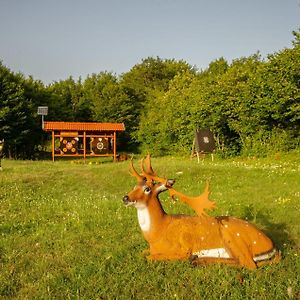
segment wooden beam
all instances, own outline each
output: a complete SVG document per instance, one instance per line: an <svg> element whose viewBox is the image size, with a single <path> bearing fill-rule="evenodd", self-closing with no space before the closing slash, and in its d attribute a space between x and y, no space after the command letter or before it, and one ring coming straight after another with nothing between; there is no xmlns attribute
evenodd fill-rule
<svg viewBox="0 0 300 300"><path fill-rule="evenodd" d="M54 130L52 130L52 159L53 163L55 159L55 137Z"/></svg>
<svg viewBox="0 0 300 300"><path fill-rule="evenodd" d="M83 137L83 141L84 155L84 164L86 161L86 131L84 131Z"/></svg>
<svg viewBox="0 0 300 300"><path fill-rule="evenodd" d="M113 147L114 161L116 161L116 131L114 131L114 140Z"/></svg>

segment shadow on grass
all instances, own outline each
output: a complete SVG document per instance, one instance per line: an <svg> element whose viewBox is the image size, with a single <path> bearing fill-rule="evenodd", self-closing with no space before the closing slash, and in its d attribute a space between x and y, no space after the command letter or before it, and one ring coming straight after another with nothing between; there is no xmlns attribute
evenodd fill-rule
<svg viewBox="0 0 300 300"><path fill-rule="evenodd" d="M250 205L245 207L241 218L250 221L248 222L253 222L262 225L266 234L272 239L275 244L279 249L283 249L287 245L292 247L296 245L295 240L291 236L287 227L286 223L277 223L270 221L272 218L271 213L267 211L257 210L254 206Z"/></svg>
<svg viewBox="0 0 300 300"><path fill-rule="evenodd" d="M81 156L67 156L69 155L61 156L57 156L55 157L55 161L62 161L71 162L77 164L97 164L110 163L114 162L112 153L110 156L87 156L85 160L84 161L83 155ZM42 161L52 161L52 152L46 151L39 151L41 152L36 152L32 158L33 160Z"/></svg>

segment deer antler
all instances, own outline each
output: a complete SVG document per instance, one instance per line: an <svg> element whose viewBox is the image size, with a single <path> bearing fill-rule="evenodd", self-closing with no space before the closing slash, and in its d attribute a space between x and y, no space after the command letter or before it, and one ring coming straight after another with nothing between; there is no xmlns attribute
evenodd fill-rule
<svg viewBox="0 0 300 300"><path fill-rule="evenodd" d="M154 181L162 183L168 188L171 187L168 183L168 180L157 176L153 170L151 164L151 160L150 155L149 153L146 157L141 160L141 166L143 177L144 175L147 179L147 181L152 182ZM146 164L147 170L145 170L144 165L145 164Z"/></svg>
<svg viewBox="0 0 300 300"><path fill-rule="evenodd" d="M138 173L134 167L133 162L133 158L131 158L130 169L130 175L137 178L137 181L140 182L144 181L145 177L144 177L139 174Z"/></svg>
<svg viewBox="0 0 300 300"><path fill-rule="evenodd" d="M198 216L207 215L204 211L205 208L211 210L216 207L215 202L209 201L209 182L207 182L204 192L200 196L194 197L190 197L182 193L175 190L172 186L174 184L174 180L168 180L164 178L158 177L154 171L151 165L151 159L149 153L141 162L141 166L143 177L144 175L149 183L154 181L162 183L168 188L169 193L172 199L174 199L174 197L178 197L181 201L186 203L192 207ZM147 170L145 170L144 165L145 163ZM173 182L170 186L169 182Z"/></svg>
<svg viewBox="0 0 300 300"><path fill-rule="evenodd" d="M145 161L147 169L146 171L148 172L146 173L154 176L156 176L156 175L151 165L151 157L149 153L146 157Z"/></svg>
<svg viewBox="0 0 300 300"><path fill-rule="evenodd" d="M209 187L209 183L207 180L206 185L204 192L199 196L195 197L190 197L182 193L177 191L173 188L170 188L169 191L170 196L174 199L175 196L179 198L181 201L186 203L194 209L198 216L207 215L204 211L204 209L208 209L211 210L216 208L215 202L209 200L209 193L210 195Z"/></svg>

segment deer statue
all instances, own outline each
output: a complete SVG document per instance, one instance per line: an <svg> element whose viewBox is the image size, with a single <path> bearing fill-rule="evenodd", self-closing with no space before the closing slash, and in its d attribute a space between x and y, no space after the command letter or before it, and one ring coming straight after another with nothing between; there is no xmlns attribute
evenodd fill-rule
<svg viewBox="0 0 300 300"><path fill-rule="evenodd" d="M214 217L207 215L204 209L215 209L215 203L209 200L209 186L207 182L204 193L197 197L189 197L177 191L173 187L175 180L161 178L156 175L151 166L150 154L141 161L141 175L137 172L131 159L130 171L132 176L136 177L137 183L133 190L123 197L123 201L126 206L132 206L137 209L138 221L144 237L150 245L148 260L184 260L189 259L193 265L198 265L216 263L221 263L254 269L264 264L279 261L280 255L269 238L259 229L246 221L232 217L226 216ZM159 194L165 191L169 191L171 198L177 197L195 210L197 216L181 215L170 215L165 212L158 198Z"/></svg>

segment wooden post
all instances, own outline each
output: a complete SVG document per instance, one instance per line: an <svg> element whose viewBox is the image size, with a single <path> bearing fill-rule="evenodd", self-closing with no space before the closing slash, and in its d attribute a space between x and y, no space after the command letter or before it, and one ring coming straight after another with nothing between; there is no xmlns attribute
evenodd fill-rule
<svg viewBox="0 0 300 300"><path fill-rule="evenodd" d="M196 145L196 139L194 138L192 147L191 158L190 156L191 160L194 156L196 152L197 158L198 164L200 161L199 153L196 148L196 147L195 143Z"/></svg>
<svg viewBox="0 0 300 300"><path fill-rule="evenodd" d="M190 159L192 159L194 157L195 151L195 139L194 137L192 148Z"/></svg>
<svg viewBox="0 0 300 300"><path fill-rule="evenodd" d="M52 131L52 159L53 163L55 159L55 133L53 129Z"/></svg>
<svg viewBox="0 0 300 300"><path fill-rule="evenodd" d="M113 145L114 143L113 147L114 159L115 162L116 160L116 131L114 131L114 142Z"/></svg>
<svg viewBox="0 0 300 300"><path fill-rule="evenodd" d="M83 141L84 155L84 163L86 163L86 131L84 131Z"/></svg>

